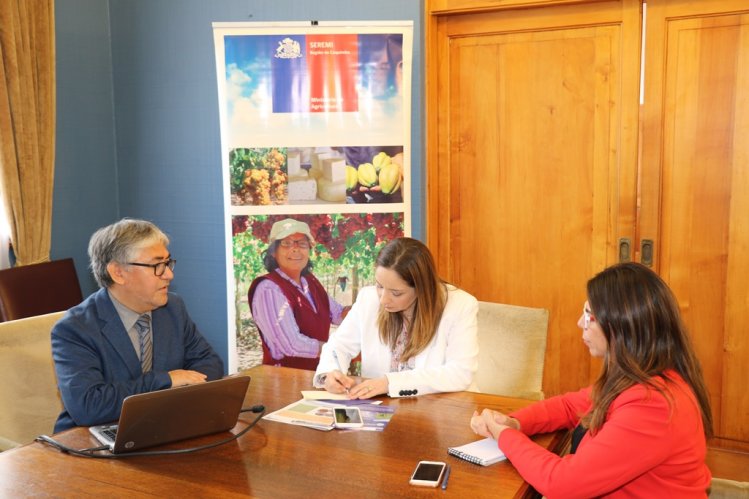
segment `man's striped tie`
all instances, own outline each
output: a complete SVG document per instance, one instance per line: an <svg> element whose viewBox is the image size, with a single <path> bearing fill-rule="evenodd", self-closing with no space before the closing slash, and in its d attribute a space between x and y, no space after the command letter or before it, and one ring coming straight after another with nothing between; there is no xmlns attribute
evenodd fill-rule
<svg viewBox="0 0 749 499"><path fill-rule="evenodd" d="M150 323L151 317L147 314L142 314L135 324L136 330L138 331L140 342L141 364L144 373L150 371L152 367L152 337L150 333Z"/></svg>

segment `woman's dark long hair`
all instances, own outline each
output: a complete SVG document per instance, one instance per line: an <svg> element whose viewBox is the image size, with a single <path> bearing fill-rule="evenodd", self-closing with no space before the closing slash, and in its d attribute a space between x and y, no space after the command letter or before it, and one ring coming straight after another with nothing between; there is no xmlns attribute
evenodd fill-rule
<svg viewBox="0 0 749 499"><path fill-rule="evenodd" d="M423 243L415 239L403 237L390 241L380 252L376 260L376 266L388 269L397 273L403 281L415 290L416 298L412 320L408 325L410 333L408 342L405 347L401 359L404 363L427 347L434 337L447 301L446 286L439 277L431 253ZM402 312L391 313L381 308L378 317L379 332L381 341L393 349L406 321Z"/></svg>
<svg viewBox="0 0 749 499"><path fill-rule="evenodd" d="M668 400L672 400L667 391L669 385L655 382L652 377L661 376L668 370L675 370L692 389L700 408L705 433L708 438L714 433L709 399L700 364L695 354L679 312L678 304L672 292L661 278L649 268L637 263L624 263L609 267L588 281L587 288L588 301L597 322L602 329L608 343L601 374L594 385L592 393L593 410L583 418L583 423L594 432L603 426L609 406L618 395L633 385L642 384L664 393Z"/></svg>

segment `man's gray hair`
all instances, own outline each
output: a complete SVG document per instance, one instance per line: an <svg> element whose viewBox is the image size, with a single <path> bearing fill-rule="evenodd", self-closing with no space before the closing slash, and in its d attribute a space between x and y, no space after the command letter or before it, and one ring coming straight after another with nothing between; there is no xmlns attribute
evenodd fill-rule
<svg viewBox="0 0 749 499"><path fill-rule="evenodd" d="M169 238L155 225L149 221L125 218L115 223L97 230L91 237L88 248L88 253L90 260L90 267L95 278L100 287L107 288L114 284L106 266L111 262L116 262L122 264L130 263L139 251L146 247L161 243L166 247L169 243Z"/></svg>

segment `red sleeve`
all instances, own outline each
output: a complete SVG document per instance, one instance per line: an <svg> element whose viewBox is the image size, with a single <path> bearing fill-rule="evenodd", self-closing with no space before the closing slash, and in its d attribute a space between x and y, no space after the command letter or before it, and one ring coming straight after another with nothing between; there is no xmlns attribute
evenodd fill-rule
<svg viewBox="0 0 749 499"><path fill-rule="evenodd" d="M499 439L499 446L524 479L545 496L562 497L595 497L616 489L649 470L670 454L669 437L671 430L670 406L661 394L652 390L648 392L641 386L635 386L625 391L612 403L607 421L594 437L586 433L575 455L561 457L535 444L523 433L513 430L504 430ZM547 428L536 420L529 425L529 429ZM559 407L549 412L550 416L562 419Z"/></svg>
<svg viewBox="0 0 749 499"><path fill-rule="evenodd" d="M579 422L580 418L590 410L591 404L590 394L591 387L576 392L572 392L557 396L538 402L512 413L510 416L519 420L523 434L528 435L551 432L561 429L573 429Z"/></svg>

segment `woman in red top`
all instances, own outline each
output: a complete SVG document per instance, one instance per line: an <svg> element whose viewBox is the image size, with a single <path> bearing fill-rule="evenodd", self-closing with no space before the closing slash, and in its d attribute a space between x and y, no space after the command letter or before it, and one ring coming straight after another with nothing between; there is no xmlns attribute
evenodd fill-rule
<svg viewBox="0 0 749 499"><path fill-rule="evenodd" d="M677 303L669 288L653 271L639 264L627 263L613 266L596 275L587 285L588 299L578 322L584 342L593 356L603 358L602 372L592 387L547 399L509 415L486 409L471 418L471 427L479 435L492 437L525 480L546 497L705 497L712 476L705 463L706 441L712 434L712 419L707 392L700 367L680 317ZM574 428L571 454L560 457L533 443L527 435Z"/></svg>

